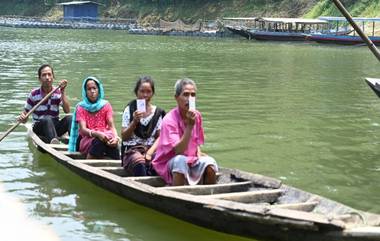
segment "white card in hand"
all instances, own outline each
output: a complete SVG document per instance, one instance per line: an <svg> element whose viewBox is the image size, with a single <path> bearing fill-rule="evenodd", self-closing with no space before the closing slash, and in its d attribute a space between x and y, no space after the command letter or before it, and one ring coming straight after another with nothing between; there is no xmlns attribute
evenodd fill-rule
<svg viewBox="0 0 380 241"><path fill-rule="evenodd" d="M146 103L145 99L137 99L137 111L142 112L146 112Z"/></svg>
<svg viewBox="0 0 380 241"><path fill-rule="evenodd" d="M195 97L190 96L189 99L189 109L192 110L196 110L196 108Z"/></svg>

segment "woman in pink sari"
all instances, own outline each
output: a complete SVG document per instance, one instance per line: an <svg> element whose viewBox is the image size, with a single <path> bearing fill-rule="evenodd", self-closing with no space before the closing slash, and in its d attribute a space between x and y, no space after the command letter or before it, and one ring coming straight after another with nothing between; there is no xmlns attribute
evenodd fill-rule
<svg viewBox="0 0 380 241"><path fill-rule="evenodd" d="M189 99L195 99L196 93L196 84L192 79L178 79L175 85L175 98L178 106L167 113L162 122L160 136L155 158L152 162L155 171L170 185L193 185L201 183L208 184L212 184L216 183L216 173L218 170L217 162L211 157L201 152L200 147L204 142L204 132L202 124L202 117L200 112L196 110L190 103L189 107Z"/></svg>
<svg viewBox="0 0 380 241"><path fill-rule="evenodd" d="M73 115L68 150L71 152L77 151L77 147L81 153L85 154L87 159L100 159L106 157L106 156L112 159L119 159L120 157L118 146L120 139L117 134L113 119L113 111L110 103L104 99L104 90L101 81L94 77L89 77L85 78L82 85L82 96L83 100L77 104L75 111Z"/></svg>

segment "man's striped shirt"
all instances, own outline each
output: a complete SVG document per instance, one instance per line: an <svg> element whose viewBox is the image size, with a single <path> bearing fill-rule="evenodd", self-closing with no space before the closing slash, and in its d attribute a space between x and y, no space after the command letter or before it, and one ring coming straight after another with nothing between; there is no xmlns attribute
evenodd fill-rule
<svg viewBox="0 0 380 241"><path fill-rule="evenodd" d="M61 99L62 95L61 90L58 88L50 97L50 98L40 105L32 114L33 123L34 122L38 121L48 116L54 118L59 118L59 107L62 103ZM47 95L42 90L42 88L36 88L31 91L27 99L25 106L25 111L28 112Z"/></svg>

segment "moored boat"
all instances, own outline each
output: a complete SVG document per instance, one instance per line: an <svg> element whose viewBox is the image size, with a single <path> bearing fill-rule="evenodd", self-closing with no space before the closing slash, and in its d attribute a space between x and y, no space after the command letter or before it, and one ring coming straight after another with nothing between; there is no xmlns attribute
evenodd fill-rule
<svg viewBox="0 0 380 241"><path fill-rule="evenodd" d="M360 36L345 35L325 34L312 34L306 38L308 38L308 40L315 41L319 43L326 43L344 45L360 45L360 44L364 45L365 43ZM370 36L369 39L376 45L380 45L380 36Z"/></svg>
<svg viewBox="0 0 380 241"><path fill-rule="evenodd" d="M242 36L248 39L252 39L252 35L251 32L255 30L257 27L257 20L260 18L254 17L242 17L240 18L223 18L225 28L231 32L238 35Z"/></svg>
<svg viewBox="0 0 380 241"><path fill-rule="evenodd" d="M342 17L320 17L319 19L327 21L329 24L329 30L310 34L308 38L309 40L314 41L321 43L325 43L347 45L352 45L365 44L364 40L358 35L354 31L350 26L346 18ZM376 23L380 22L380 18L363 18L357 17L352 20L355 21L363 32L368 32L368 38L376 45L380 45L380 36L376 36Z"/></svg>
<svg viewBox="0 0 380 241"><path fill-rule="evenodd" d="M264 40L287 41L306 41L309 34L319 30L325 28L328 22L324 20L314 19L285 18L259 18L257 20L259 28L250 31L253 37L258 40Z"/></svg>
<svg viewBox="0 0 380 241"><path fill-rule="evenodd" d="M241 27L226 26L226 27L229 31L233 33L244 37L248 39L250 39L250 35L247 31L247 30Z"/></svg>
<svg viewBox="0 0 380 241"><path fill-rule="evenodd" d="M46 152L57 161L82 177L106 189L140 204L198 225L228 233L244 236L274 240L311 241L323 241L348 240L353 241L380 240L380 215L360 211L328 199L287 185L278 180L273 178L229 168L220 168L217 184L211 185L185 186L166 186L162 179L156 176L144 177L127 177L118 160L87 160L79 153L68 153L66 144L46 144L33 132L31 127L27 126L29 136L35 145Z"/></svg>

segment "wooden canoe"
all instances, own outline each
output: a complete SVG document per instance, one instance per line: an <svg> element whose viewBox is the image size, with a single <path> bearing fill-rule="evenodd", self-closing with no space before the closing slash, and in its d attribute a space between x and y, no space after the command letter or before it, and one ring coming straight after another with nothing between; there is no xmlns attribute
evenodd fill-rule
<svg viewBox="0 0 380 241"><path fill-rule="evenodd" d="M345 240L355 241L380 240L380 215L360 211L320 196L285 185L279 180L273 178L229 168L220 168L217 185L182 186L176 187L166 185L160 177L127 177L118 160L87 160L79 153L68 153L66 144L46 144L27 126L29 135L38 149L45 151L58 162L84 178L114 193L140 204L195 224L219 231L237 235L268 240L317 241L326 241Z"/></svg>

